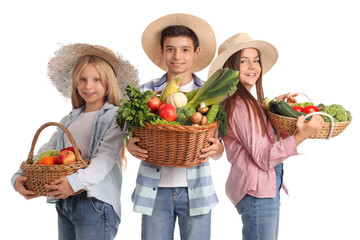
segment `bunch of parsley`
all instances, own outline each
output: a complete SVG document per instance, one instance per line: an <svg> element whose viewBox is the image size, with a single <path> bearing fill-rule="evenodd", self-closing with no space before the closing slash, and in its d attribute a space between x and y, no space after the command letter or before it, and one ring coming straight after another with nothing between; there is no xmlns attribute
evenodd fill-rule
<svg viewBox="0 0 360 240"><path fill-rule="evenodd" d="M150 108L148 107L148 103L150 99L154 94L152 91L148 90L142 93L141 93L139 89L129 84L126 88L126 94L129 99L121 99L120 105L116 119L116 124L122 131L126 125L126 143L131 136L131 132L132 132L135 126L139 126L143 127L145 122L157 121L160 117L155 114L150 112Z"/></svg>

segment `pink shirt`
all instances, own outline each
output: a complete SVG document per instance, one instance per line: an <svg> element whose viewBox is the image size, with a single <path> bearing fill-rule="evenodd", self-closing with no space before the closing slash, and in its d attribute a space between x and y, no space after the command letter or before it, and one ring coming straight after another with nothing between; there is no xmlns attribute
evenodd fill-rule
<svg viewBox="0 0 360 240"><path fill-rule="evenodd" d="M245 103L238 98L235 105L234 112L230 125L233 131L229 128L228 133L224 141L227 157L232 166L226 184L226 193L234 205L237 205L242 198L247 194L260 198L272 198L276 196L276 175L274 167L292 155L297 155L296 143L293 136L282 138L277 142L276 136L269 120L266 116L264 109L263 114L267 132L264 137L261 134L261 130L257 131L255 117L253 111L251 114L252 124L250 124L248 112ZM260 126L260 120L257 119L258 126Z"/></svg>

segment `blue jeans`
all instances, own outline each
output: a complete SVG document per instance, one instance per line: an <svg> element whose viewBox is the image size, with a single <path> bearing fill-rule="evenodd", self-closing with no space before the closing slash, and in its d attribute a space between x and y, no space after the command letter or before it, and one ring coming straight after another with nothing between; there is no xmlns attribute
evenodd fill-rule
<svg viewBox="0 0 360 240"><path fill-rule="evenodd" d="M172 240L174 237L175 222L177 217L178 217L180 236L182 240L210 240L211 216L211 210L208 214L193 216L189 216L189 208L188 191L187 187L181 187L177 188L158 188L158 190L152 215L150 216L146 215L142 215L142 240Z"/></svg>
<svg viewBox="0 0 360 240"><path fill-rule="evenodd" d="M94 198L88 198L85 192L80 194L57 201L56 206L58 214L58 236L59 240L76 240L74 239L83 240L107 240L114 239L117 232L120 220L110 204L108 204Z"/></svg>
<svg viewBox="0 0 360 240"><path fill-rule="evenodd" d="M275 198L258 198L251 196L247 194L236 206L237 211L241 215L243 226L242 232L243 240L277 240L278 236L279 217L280 205L280 191L282 183L283 168L283 164L281 163L275 167L276 175L276 184L277 190Z"/></svg>

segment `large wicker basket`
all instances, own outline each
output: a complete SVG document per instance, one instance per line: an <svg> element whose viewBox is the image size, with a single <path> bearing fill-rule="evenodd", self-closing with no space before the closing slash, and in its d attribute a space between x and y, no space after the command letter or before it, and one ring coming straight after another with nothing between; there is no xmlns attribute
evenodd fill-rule
<svg viewBox="0 0 360 240"><path fill-rule="evenodd" d="M274 128L279 131L282 132L292 135L295 133L296 129L296 123L297 119L283 116L270 112L272 111L267 110L267 114ZM352 121L348 121L346 122L334 122L333 125L333 129L331 129L331 124L333 123L325 122L323 125L321 129L310 136L310 138L315 139L329 139L330 137L334 137L339 135L350 123Z"/></svg>
<svg viewBox="0 0 360 240"><path fill-rule="evenodd" d="M148 157L145 161L151 164L162 166L181 167L191 167L199 165L202 160L198 158L201 154L200 150L210 145L208 139L215 136L217 128L217 121L210 124L201 126L166 125L168 124L153 124L145 123L145 127L135 127L133 133L134 137L139 137L141 141L138 143L139 147L146 149L148 153Z"/></svg>
<svg viewBox="0 0 360 240"><path fill-rule="evenodd" d="M45 196L48 191L44 186L46 184L50 184L53 180L75 173L79 169L84 168L88 166L89 162L88 160L83 160L81 156L77 145L73 137L69 131L63 126L55 122L48 122L41 126L36 133L33 139L30 151L28 155L28 159L22 163L20 167L22 171L22 176L26 176L28 178L25 183L25 187L30 190L34 191L37 195L41 196ZM76 161L72 163L63 164L59 165L38 165L33 164L34 148L40 133L44 129L49 126L56 126L62 129L65 133L69 139L74 149L76 157ZM85 190L80 190L73 195L83 192Z"/></svg>

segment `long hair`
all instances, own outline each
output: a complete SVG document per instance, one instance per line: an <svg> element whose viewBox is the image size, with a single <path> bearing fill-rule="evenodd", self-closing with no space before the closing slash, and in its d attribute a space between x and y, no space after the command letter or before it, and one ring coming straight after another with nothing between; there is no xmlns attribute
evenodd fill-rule
<svg viewBox="0 0 360 240"><path fill-rule="evenodd" d="M99 57L95 56L83 56L78 59L73 69L72 74L72 83L71 100L73 109L75 109L85 105L85 101L80 95L77 89L78 83L82 72L86 65L91 63L94 64L100 76L105 88L107 91L105 95L105 100L115 106L120 106L120 93L118 83L114 71L110 65L103 59ZM121 162L122 166L126 168L127 160L125 154L125 150L126 146L124 141L121 151Z"/></svg>
<svg viewBox="0 0 360 240"><path fill-rule="evenodd" d="M263 100L264 96L262 84L262 72L255 84L256 88L257 98L256 100L253 96L242 83L241 81L238 82L237 89L235 93L223 102L224 108L226 112L228 125L231 129L231 118L232 120L235 104L235 99L242 99L246 106L249 116L249 120L250 122L254 121L258 122L260 119L260 126L256 125L256 129L257 131L261 130L262 136L265 136L266 131L265 122L259 105L259 101ZM240 50L232 55L224 64L223 68L230 68L235 70L240 71L240 61L242 50ZM256 119L251 119L251 112L253 112ZM260 59L260 67L261 65L261 58L260 53L261 52L257 51Z"/></svg>

